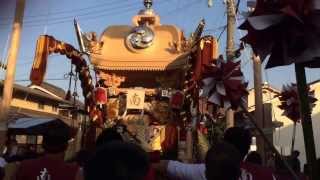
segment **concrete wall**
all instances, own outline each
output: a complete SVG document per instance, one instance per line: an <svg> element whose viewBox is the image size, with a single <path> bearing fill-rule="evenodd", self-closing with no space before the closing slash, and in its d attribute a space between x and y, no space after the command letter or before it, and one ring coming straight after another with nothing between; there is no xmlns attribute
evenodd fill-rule
<svg viewBox="0 0 320 180"><path fill-rule="evenodd" d="M52 107L57 105L49 102L51 101L46 101L45 99L41 101L37 101L37 102L27 99L26 100L17 98L13 98L12 103L11 101L11 106L18 108L29 109L27 110L32 110L36 111L49 113L57 115L59 113L59 109L58 108L55 112ZM39 104L40 102L44 104L44 108L42 109L39 108Z"/></svg>
<svg viewBox="0 0 320 180"><path fill-rule="evenodd" d="M282 115L283 111L277 106L281 104L280 103L279 99L274 97L277 93L275 89L269 89L265 85L263 89L264 90L263 97L264 102L269 102L272 104L273 116L272 120L275 121L275 120L280 121L284 124L283 127L275 129L273 135L273 142L276 147L282 154L286 155L290 155L292 137L293 133L293 122L285 116ZM313 109L312 114L314 135L316 148L317 157L320 158L320 81L311 85L311 89L315 91L315 96L318 100L315 107ZM303 134L302 128L300 123L298 122L296 132L296 137L294 149L300 151L300 157L301 165L303 168L303 164L306 163L306 159L304 143ZM254 91L250 89L248 99L248 103L249 111L254 111Z"/></svg>

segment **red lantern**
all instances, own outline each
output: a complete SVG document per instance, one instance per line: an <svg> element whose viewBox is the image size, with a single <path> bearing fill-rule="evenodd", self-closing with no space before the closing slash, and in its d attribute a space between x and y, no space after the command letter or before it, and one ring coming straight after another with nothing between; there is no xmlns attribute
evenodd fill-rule
<svg viewBox="0 0 320 180"><path fill-rule="evenodd" d="M184 101L184 94L180 91L178 91L174 93L171 98L171 107L174 109L181 109Z"/></svg>
<svg viewBox="0 0 320 180"><path fill-rule="evenodd" d="M198 130L203 134L207 135L208 134L208 130L205 124L205 122L201 121L203 122L200 122L198 126Z"/></svg>
<svg viewBox="0 0 320 180"><path fill-rule="evenodd" d="M105 89L106 88L101 87L97 87L94 92L95 94L95 100L97 105L102 105L107 103L107 93Z"/></svg>

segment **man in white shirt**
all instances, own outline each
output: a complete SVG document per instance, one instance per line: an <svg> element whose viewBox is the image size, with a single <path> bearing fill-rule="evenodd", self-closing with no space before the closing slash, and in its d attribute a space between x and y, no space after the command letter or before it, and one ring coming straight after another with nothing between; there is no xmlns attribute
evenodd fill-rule
<svg viewBox="0 0 320 180"><path fill-rule="evenodd" d="M155 165L156 168L166 172L169 177L175 178L179 180L207 180L205 176L205 164L189 164L183 163L176 161L161 161L160 165ZM229 143L235 146L240 153L241 159L243 160L249 150L251 143L251 135L250 131L239 127L234 127L227 129L224 135L224 141ZM272 170L268 168L246 162L241 162L240 166L241 168L241 175L239 179L244 180L275 180Z"/></svg>

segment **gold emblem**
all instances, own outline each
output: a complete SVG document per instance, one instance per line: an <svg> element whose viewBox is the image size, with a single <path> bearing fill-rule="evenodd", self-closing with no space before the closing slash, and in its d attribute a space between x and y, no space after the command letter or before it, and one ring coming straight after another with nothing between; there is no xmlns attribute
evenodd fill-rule
<svg viewBox="0 0 320 180"><path fill-rule="evenodd" d="M141 99L135 92L134 95L131 97L130 102L132 104L136 106L139 106L141 101Z"/></svg>

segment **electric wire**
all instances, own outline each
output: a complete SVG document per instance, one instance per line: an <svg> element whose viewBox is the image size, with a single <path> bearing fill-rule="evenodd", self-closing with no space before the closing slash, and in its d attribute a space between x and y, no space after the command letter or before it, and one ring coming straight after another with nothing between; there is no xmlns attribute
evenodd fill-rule
<svg viewBox="0 0 320 180"><path fill-rule="evenodd" d="M67 79L61 78L47 78L44 80L49 81L69 81ZM31 80L29 79L19 79L15 80L15 82L27 82Z"/></svg>
<svg viewBox="0 0 320 180"><path fill-rule="evenodd" d="M241 64L242 69L243 68L249 63L251 59L249 53L250 55L250 50L248 50L248 45L247 45L243 42L240 43L244 46L244 54L246 61L245 59L244 63ZM233 11L238 13L240 11L238 10L239 8L240 3L238 2L241 0L238 0L237 7L235 10L233 7ZM244 36L241 30L237 29L237 31L240 36L241 39ZM239 26L240 24L237 18L235 18L236 25ZM237 13L236 15L238 15Z"/></svg>
<svg viewBox="0 0 320 180"><path fill-rule="evenodd" d="M177 11L183 11L187 9L185 8L191 8L192 6L190 5L193 5L199 2L198 0L195 0L190 2L186 4L185 4L182 6L178 8L176 8L172 10L171 10L168 12L167 12L165 16L168 16L172 14L173 13L177 13Z"/></svg>
<svg viewBox="0 0 320 180"><path fill-rule="evenodd" d="M54 24L58 24L73 21L74 17L78 17L81 20L85 18L87 21L87 18L100 18L104 16L114 15L127 13L137 9L137 8L141 7L141 5L136 3L134 3L127 1L129 2L122 2L127 4L120 4L118 3L114 6L108 6L108 8L101 9L88 12L75 14L67 16L61 17L54 17L47 19L50 23L50 25ZM27 27L35 27L43 25L47 20L45 17L48 14L44 14L41 18L45 18L44 19L38 20L24 20L24 26ZM10 23L6 23L4 24L0 24L0 28L2 26L7 26L12 24ZM162 4L170 2L168 1L162 1L164 2L159 2L159 4ZM55 14L52 12L50 12L50 16L51 15Z"/></svg>
<svg viewBox="0 0 320 180"><path fill-rule="evenodd" d="M186 6L190 6L188 5L193 4L197 1L192 1L192 2L187 4L182 7L182 9ZM20 65L22 65L31 64L32 62L33 61L29 62L25 62ZM179 8L177 8L172 11L170 12L175 12L179 10ZM136 7L132 7L134 6L130 7L130 9L135 10L136 10ZM57 24L62 22L54 22L54 24ZM111 15L111 13L106 13L109 14ZM66 22L66 20L62 21L65 22ZM52 25L52 23L48 24L51 25ZM124 10L120 10L118 11L122 11ZM72 20L74 19L70 20L70 21L74 21ZM87 15L86 18L88 18ZM94 16L97 17L98 17L98 16ZM40 23L39 25L41 26ZM98 15L100 16L102 15ZM91 18L93 18L92 16ZM49 17L48 19L50 19Z"/></svg>
<svg viewBox="0 0 320 180"><path fill-rule="evenodd" d="M94 9L100 8L106 6L108 6L113 3L118 2L119 5L119 1L118 0L112 1L108 0L110 1L106 3L107 2L96 4L96 5L83 8L73 9L68 10L64 10L52 12L54 14L67 14L76 12L80 11L84 11ZM25 15L24 17L28 19L37 18L41 17L46 15L46 13L42 13L44 14ZM4 20L8 20L12 21L10 20L15 17L12 16L0 16L0 18L2 21ZM121 2L123 2L122 0Z"/></svg>
<svg viewBox="0 0 320 180"><path fill-rule="evenodd" d="M121 5L110 7L106 9L98 10L90 12L76 14L68 16L60 17L54 17L49 19L50 24L55 24L60 23L69 22L73 21L74 17L78 17L79 19L83 19L80 17L89 18L97 18L110 15L114 15L118 13L116 12L126 12L126 10L135 9L139 7L141 5L131 3L129 6L123 7L123 5ZM25 20L24 23L24 27L40 26L44 25L44 24L46 21L46 19L42 19L42 20L31 21ZM6 23L4 24L0 24L0 27L11 25L11 23Z"/></svg>

